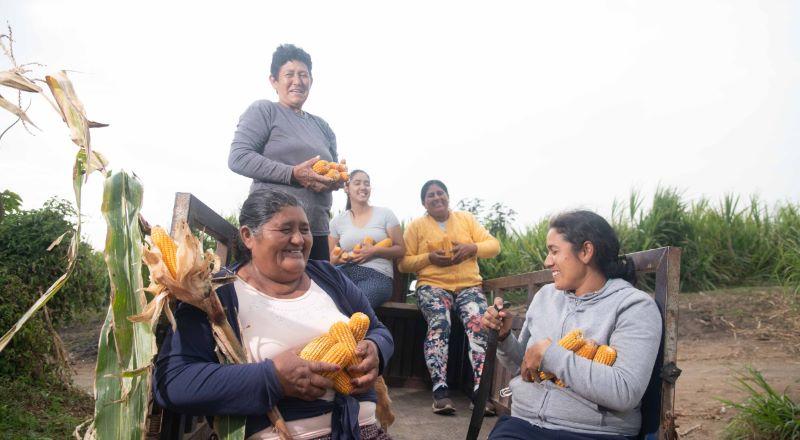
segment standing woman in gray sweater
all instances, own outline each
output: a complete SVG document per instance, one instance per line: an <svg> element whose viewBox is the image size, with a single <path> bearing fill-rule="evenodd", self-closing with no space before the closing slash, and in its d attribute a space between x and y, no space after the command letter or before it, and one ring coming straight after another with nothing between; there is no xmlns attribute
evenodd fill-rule
<svg viewBox="0 0 800 440"><path fill-rule="evenodd" d="M338 161L336 138L328 124L321 118L304 111L302 107L308 97L313 80L311 75L312 63L309 54L294 45L285 44L278 47L272 57L269 80L278 95L278 102L259 100L250 105L240 118L229 153L228 166L234 172L253 179L250 189L250 193L263 189L272 189L291 194L300 201L309 219L313 241L310 259L329 260L328 240L330 208L332 204L331 192L342 187L342 183L317 174L310 168L317 160Z"/></svg>
<svg viewBox="0 0 800 440"><path fill-rule="evenodd" d="M633 287L635 273L632 261L619 256L620 246L615 232L603 218L589 211L576 211L559 215L551 221L547 237L548 256L544 265L552 271L554 282L543 287L534 297L518 337L509 334L513 318L511 313L490 307L483 317L482 325L498 331L498 359L516 375L509 383L512 394L511 416L500 418L488 439L625 439L638 435L641 425L641 401L647 387L660 344L662 331L661 316L654 300L647 294ZM580 330L584 340L616 349L616 359L610 366L580 355L558 344L558 340L574 330ZM495 307L502 308L502 298L496 298Z"/></svg>

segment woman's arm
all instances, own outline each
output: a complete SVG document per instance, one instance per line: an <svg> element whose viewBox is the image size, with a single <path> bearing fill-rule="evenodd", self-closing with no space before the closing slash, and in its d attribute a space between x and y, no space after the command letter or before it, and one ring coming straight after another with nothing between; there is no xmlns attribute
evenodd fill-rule
<svg viewBox="0 0 800 440"><path fill-rule="evenodd" d="M270 137L271 125L270 107L261 100L251 104L241 116L232 142L228 160L228 167L234 172L247 177L261 181L290 185L292 181L293 166L275 161L262 156L263 149Z"/></svg>
<svg viewBox="0 0 800 440"><path fill-rule="evenodd" d="M182 302L175 312L177 327L175 331L170 330L163 342L156 364L154 379L155 398L159 405L179 413L195 415L263 415L284 396L274 364L269 360L259 363L236 365L220 365L214 351L215 344L207 317L203 311Z"/></svg>
<svg viewBox="0 0 800 440"><path fill-rule="evenodd" d="M498 341L497 354L497 358L512 375L519 375L520 368L525 352L526 347L531 335L529 325L529 318L526 313L526 318L518 337L514 336L513 331L509 333L507 337L502 341ZM513 317L509 317L505 319L513 319ZM530 311L533 304L529 308Z"/></svg>
<svg viewBox="0 0 800 440"><path fill-rule="evenodd" d="M419 241L420 239L416 225L412 222L406 230L404 236L404 241L406 250L405 254L398 264L398 268L401 272L408 273L414 273L431 264L428 251L423 251L419 249L420 245Z"/></svg>
<svg viewBox="0 0 800 440"><path fill-rule="evenodd" d="M654 301L645 293L639 292L620 305L616 326L607 343L618 352L616 362L610 367L581 357L557 344L551 344L543 354L541 370L551 372L561 379L579 395L597 404L616 411L628 411L634 408L640 403L649 381L660 344L662 327L660 314Z"/></svg>
<svg viewBox="0 0 800 440"><path fill-rule="evenodd" d="M477 246L476 256L479 258L492 258L498 255L500 251L500 246L499 241L488 232L477 220L473 215L469 214L469 232L474 244Z"/></svg>

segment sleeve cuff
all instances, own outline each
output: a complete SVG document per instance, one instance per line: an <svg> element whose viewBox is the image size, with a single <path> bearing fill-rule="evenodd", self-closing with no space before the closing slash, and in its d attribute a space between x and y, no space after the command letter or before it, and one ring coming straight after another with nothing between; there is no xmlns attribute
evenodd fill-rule
<svg viewBox="0 0 800 440"><path fill-rule="evenodd" d="M504 353L511 353L515 347L518 343L516 340L512 331L504 340L498 342L497 349Z"/></svg>
<svg viewBox="0 0 800 440"><path fill-rule="evenodd" d="M274 407L284 397L284 393L278 377L277 371L272 360L268 359L261 363L264 367L264 372L268 402L270 407Z"/></svg>
<svg viewBox="0 0 800 440"><path fill-rule="evenodd" d="M540 366L540 370L549 372L558 375L560 372L557 367L566 363L564 359L569 356L572 352L559 345L556 343L551 343L544 353Z"/></svg>

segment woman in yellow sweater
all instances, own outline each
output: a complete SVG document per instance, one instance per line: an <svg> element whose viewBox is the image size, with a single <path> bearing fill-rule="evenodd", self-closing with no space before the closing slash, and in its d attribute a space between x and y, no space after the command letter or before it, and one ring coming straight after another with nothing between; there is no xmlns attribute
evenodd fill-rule
<svg viewBox="0 0 800 440"><path fill-rule="evenodd" d="M416 273L418 303L429 328L424 345L424 353L433 384L433 412L439 414L452 414L455 409L449 397L446 380L447 372L448 343L450 330L450 310L456 311L464 324L469 342L469 353L475 380L474 385L477 390L484 361L486 342L485 337L481 332L481 318L488 305L481 287L482 280L476 258L492 258L500 252L500 244L470 213L450 210L448 189L440 180L430 180L423 185L420 196L427 213L409 224L404 233L406 253L398 265L401 272ZM486 407L487 414L494 414L494 407Z"/></svg>

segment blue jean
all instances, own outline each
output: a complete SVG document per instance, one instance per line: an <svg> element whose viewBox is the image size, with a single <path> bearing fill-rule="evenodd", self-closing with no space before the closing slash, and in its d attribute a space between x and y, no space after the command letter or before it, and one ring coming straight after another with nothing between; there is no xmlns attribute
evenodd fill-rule
<svg viewBox="0 0 800 440"><path fill-rule="evenodd" d="M504 415L498 419L495 426L489 435L488 440L527 440L531 439L554 440L627 440L635 438L616 435L583 434L564 430L554 430L542 428L532 424L527 421L520 418Z"/></svg>
<svg viewBox="0 0 800 440"><path fill-rule="evenodd" d="M393 279L371 268L365 267L351 263L347 263L337 267L345 273L345 274L366 296L373 310L378 307L388 300L391 296L393 291Z"/></svg>

